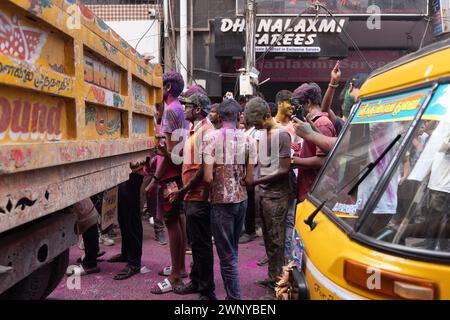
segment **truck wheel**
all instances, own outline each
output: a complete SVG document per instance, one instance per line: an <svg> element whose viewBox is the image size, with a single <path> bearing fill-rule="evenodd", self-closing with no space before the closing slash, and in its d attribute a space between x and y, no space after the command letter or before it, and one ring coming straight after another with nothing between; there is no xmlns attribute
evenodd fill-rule
<svg viewBox="0 0 450 320"><path fill-rule="evenodd" d="M52 268L51 264L48 263L35 271L9 289L0 296L0 299L13 300L37 300L42 299L48 285L51 274Z"/></svg>
<svg viewBox="0 0 450 320"><path fill-rule="evenodd" d="M54 289L58 286L65 274L69 263L69 248L63 252L54 259L51 263L51 269L52 267L50 278L46 289L41 299L44 299L53 292Z"/></svg>

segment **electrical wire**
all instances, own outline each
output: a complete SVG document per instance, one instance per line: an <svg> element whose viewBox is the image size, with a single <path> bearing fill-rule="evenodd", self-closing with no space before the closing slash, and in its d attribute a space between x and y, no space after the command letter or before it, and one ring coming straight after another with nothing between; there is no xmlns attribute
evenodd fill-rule
<svg viewBox="0 0 450 320"><path fill-rule="evenodd" d="M278 41L282 39L287 31L295 24L298 22L302 15L306 13L308 11L315 8L315 7L311 5L303 10L299 13L297 15L290 23L286 29L282 32L273 44L266 49L264 53L255 60L255 63L262 59L262 66L260 72L261 76L263 73L264 67L265 57L272 49L278 42ZM257 87L259 90L259 83ZM317 19L317 14L316 17Z"/></svg>
<svg viewBox="0 0 450 320"><path fill-rule="evenodd" d="M175 45L172 39L169 36L169 40L170 46L171 46L174 53L174 55L176 59L179 63L182 68L186 71L189 77L193 80L196 85L198 85L194 77L190 73L190 72L187 68L181 61L177 54L176 55L176 50Z"/></svg>
<svg viewBox="0 0 450 320"><path fill-rule="evenodd" d="M152 24L151 22L150 26L141 37L135 46L134 50L135 49L137 51L138 46L143 39L146 35L152 28L154 24L157 19L153 19ZM156 5L159 5L159 0L157 0L156 3ZM149 5L150 5L150 2L146 3Z"/></svg>
<svg viewBox="0 0 450 320"><path fill-rule="evenodd" d="M255 61L255 63L259 61L260 59L264 59L264 58L275 46L284 36L293 25L296 24L303 14L310 10L316 8L312 5L307 8L301 11L290 23L285 29L278 37L275 42L268 47L263 53L262 55L258 57Z"/></svg>
<svg viewBox="0 0 450 320"><path fill-rule="evenodd" d="M345 34L347 38L351 41L354 48L358 53L362 59L367 65L372 72L374 70L360 50L355 41L351 37L345 29L346 28L342 28L343 33ZM319 7L325 10L335 22L338 26L339 24L337 20L333 14L323 5L319 2L317 1L315 4L315 6Z"/></svg>
<svg viewBox="0 0 450 320"><path fill-rule="evenodd" d="M156 20L155 18L150 25L150 26L147 30L139 40L135 46L135 50L137 51L138 46L145 36L152 28Z"/></svg>
<svg viewBox="0 0 450 320"><path fill-rule="evenodd" d="M261 76L262 75L264 68L265 57L272 49L278 42L278 41L282 39L287 31L295 24L296 24L303 14L304 14L308 11L315 8L315 7L311 5L303 10L299 13L297 15L290 23L287 28L283 31L272 45L264 51L264 53L255 60L255 63L262 59L261 65L262 65L260 72ZM257 87L259 90L259 83Z"/></svg>
<svg viewBox="0 0 450 320"><path fill-rule="evenodd" d="M194 68L194 70L209 73L214 74L225 77L235 77L240 74L238 73L226 73L214 71L202 68Z"/></svg>
<svg viewBox="0 0 450 320"><path fill-rule="evenodd" d="M432 19L430 17L426 17L425 20L427 20L427 22L426 27L421 40L420 44L419 49L422 49L423 45L426 35L427 32L431 21Z"/></svg>

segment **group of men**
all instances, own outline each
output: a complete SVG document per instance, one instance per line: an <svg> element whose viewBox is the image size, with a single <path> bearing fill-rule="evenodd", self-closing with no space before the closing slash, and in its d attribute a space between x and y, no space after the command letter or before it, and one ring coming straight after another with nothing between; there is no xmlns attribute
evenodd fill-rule
<svg viewBox="0 0 450 320"><path fill-rule="evenodd" d="M163 91L164 107L157 137L156 171L146 174L145 191L148 197L153 194L156 199L156 219L164 222L168 232L171 265L162 269L159 274L167 277L149 289L153 294L163 294L172 291L179 294L200 293L200 299L215 300L213 242L220 261L220 268L227 299L237 300L242 298L240 287L238 267L238 244L245 226L254 225L255 216L260 216L268 265L268 278L258 283L273 291L283 265L287 263L291 252L290 243L294 225L296 204L304 200L333 142L343 123L330 108L334 92L340 82L340 72L338 63L331 73L331 81L323 100L320 87L314 83L301 84L294 92L283 90L276 95L275 106L278 110L274 117L273 108L262 97L255 97L247 100L243 107L231 97L225 97L220 104L212 104L203 88L196 86L183 93L184 83L182 76L176 72L168 72L163 75ZM135 254L139 261L130 261L129 256L133 256L131 246L122 243L122 253L110 259L109 262L127 262L127 266L117 275L116 279L124 279L139 272L141 251ZM139 203L139 198L129 190L139 190L143 181L130 179L121 189L128 200L119 207L119 217ZM181 279L186 277L185 258L187 238L192 249L193 260L189 282L185 284ZM119 221L135 230L129 241L142 244L142 226L135 227L130 218ZM250 238L254 232L254 228L245 230ZM358 88L355 80L349 94ZM121 225L121 233L130 234Z"/></svg>

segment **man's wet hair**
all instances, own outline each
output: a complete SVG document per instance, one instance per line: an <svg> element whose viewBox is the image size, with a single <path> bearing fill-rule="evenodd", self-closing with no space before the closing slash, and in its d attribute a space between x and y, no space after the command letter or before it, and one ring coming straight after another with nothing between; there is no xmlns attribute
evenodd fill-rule
<svg viewBox="0 0 450 320"><path fill-rule="evenodd" d="M184 88L184 81L182 75L178 72L172 71L170 71L163 74L163 85L171 84L171 89L169 93L172 97L179 97L182 92Z"/></svg>
<svg viewBox="0 0 450 320"><path fill-rule="evenodd" d="M220 104L218 109L218 113L221 120L227 122L233 122L237 121L237 119L238 115L241 110L241 108L239 104L236 100L232 99L224 99Z"/></svg>
<svg viewBox="0 0 450 320"><path fill-rule="evenodd" d="M237 102L240 103L245 103L246 101L246 97L243 95L239 95L237 98Z"/></svg>
<svg viewBox="0 0 450 320"><path fill-rule="evenodd" d="M246 105L244 113L245 120L247 124L253 126L264 121L267 117L271 117L271 111L269 106L267 102L263 99L259 97L251 99Z"/></svg>
<svg viewBox="0 0 450 320"><path fill-rule="evenodd" d="M268 104L271 111L272 118L273 117L275 117L278 111L278 107L276 103L270 102Z"/></svg>
<svg viewBox="0 0 450 320"><path fill-rule="evenodd" d="M220 106L220 103L214 103L211 105L211 109L217 108L216 109L216 111L217 113Z"/></svg>
<svg viewBox="0 0 450 320"><path fill-rule="evenodd" d="M188 98L192 96L193 94L198 93L208 96L208 95L204 87L200 85L191 85L186 91L181 94L182 97Z"/></svg>
<svg viewBox="0 0 450 320"><path fill-rule="evenodd" d="M309 99L313 104L318 105L320 106L322 101L322 93L321 89L317 83L313 82L309 83L304 83L293 92L292 97L293 98L298 98L301 102L302 104L306 104Z"/></svg>
<svg viewBox="0 0 450 320"><path fill-rule="evenodd" d="M275 104L278 105L278 103L285 102L289 102L289 100L292 96L292 92L288 90L282 90L278 92L275 97Z"/></svg>

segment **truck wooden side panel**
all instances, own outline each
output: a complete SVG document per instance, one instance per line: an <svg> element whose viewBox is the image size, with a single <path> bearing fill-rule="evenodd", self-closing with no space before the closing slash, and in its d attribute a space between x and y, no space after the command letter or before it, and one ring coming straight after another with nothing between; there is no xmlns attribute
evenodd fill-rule
<svg viewBox="0 0 450 320"><path fill-rule="evenodd" d="M155 104L162 100L162 71L159 65L147 64L140 55L102 21L76 0L9 0L0 2L0 233L73 204L95 193L105 190L126 180L130 171L130 163L142 162L150 149L154 147L154 126Z"/></svg>

